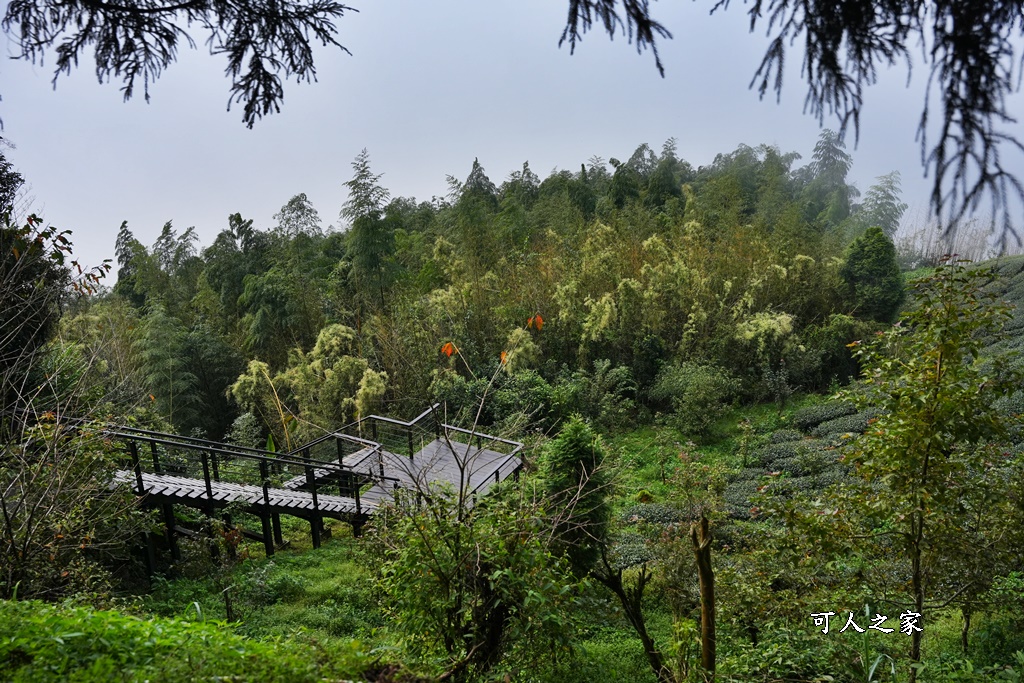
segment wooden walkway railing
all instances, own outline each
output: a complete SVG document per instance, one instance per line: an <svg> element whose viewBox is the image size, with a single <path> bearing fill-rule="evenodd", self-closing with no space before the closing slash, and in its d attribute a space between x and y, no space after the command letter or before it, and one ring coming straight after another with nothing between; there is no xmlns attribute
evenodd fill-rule
<svg viewBox="0 0 1024 683"><path fill-rule="evenodd" d="M409 422L373 415L282 454L212 441L121 426L107 428L107 435L125 442L131 466L116 473L116 481L130 485L146 505L162 508L167 544L175 560L180 556L175 535L184 531L175 523L174 504L199 509L210 519L220 512L230 526L230 508L253 514L261 519L261 534L245 533L262 541L268 557L283 543L280 515L287 514L308 520L314 548L321 545L324 517L350 522L356 534L377 508L394 500L396 488L414 488L422 494L437 486L455 486L473 496L481 495L493 484L511 476L517 476L522 464L520 443L454 427L437 420L437 406L433 406Z"/></svg>

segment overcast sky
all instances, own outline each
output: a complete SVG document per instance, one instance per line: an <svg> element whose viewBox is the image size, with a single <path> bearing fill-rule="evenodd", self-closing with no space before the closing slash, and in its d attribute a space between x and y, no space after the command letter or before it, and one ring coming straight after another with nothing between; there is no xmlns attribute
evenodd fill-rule
<svg viewBox="0 0 1024 683"><path fill-rule="evenodd" d="M318 83L286 86L282 113L262 119L251 131L242 124L240 107L225 111L229 86L222 57L210 57L197 33L198 51L186 50L152 87L149 105L140 96L123 104L118 83L98 84L89 61L51 88L52 61L42 66L13 60L0 61L0 108L4 136L17 147L4 152L31 186L35 211L52 224L73 230L76 255L90 265L112 257L117 228L124 220L143 244L151 245L168 219L179 231L195 225L205 246L237 211L261 228L273 227L273 216L293 195L305 191L326 224L337 224L353 159L364 146L392 194L426 200L446 192L446 174L465 179L476 156L497 185L526 160L542 179L554 168L575 170L591 156L627 158L641 142L657 150L668 137L678 138L678 154L697 167L742 144L771 144L809 159L820 130L817 121L802 111L806 89L799 77L800 52L791 52L781 104L772 95L763 101L748 87L768 40L761 31L750 35L744 4L708 16L709 0L653 3L655 15L675 34L660 45L667 76L660 78L650 53L640 55L620 36L612 43L603 32L590 33L574 54L558 46L567 4L564 0L512 0L464 1L351 0L360 10L339 20L340 41L352 51L318 50ZM920 68L908 88L904 66L880 74L880 83L868 90L858 148L848 139L854 162L851 179L863 192L878 176L898 169L912 213L926 207L928 190L915 138L927 74Z"/></svg>

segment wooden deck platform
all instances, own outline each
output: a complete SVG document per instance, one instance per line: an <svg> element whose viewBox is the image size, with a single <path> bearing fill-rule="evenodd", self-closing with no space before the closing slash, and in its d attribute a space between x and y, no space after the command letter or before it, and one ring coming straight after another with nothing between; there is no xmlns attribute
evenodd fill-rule
<svg viewBox="0 0 1024 683"><path fill-rule="evenodd" d="M463 487L468 493L481 495L497 481L506 478L519 468L521 461L518 457L453 441L437 439L418 451L412 459L385 451L382 454L385 475L398 480L401 488L413 488L424 493L439 491L444 487L450 487L456 491ZM366 493L389 502L392 498L392 492L377 484Z"/></svg>
<svg viewBox="0 0 1024 683"><path fill-rule="evenodd" d="M278 453L127 427L110 427L108 435L125 441L131 460L131 468L117 471L114 482L130 486L141 498L143 505L163 508L167 539L174 555L175 523L173 505L183 505L198 509L210 516L232 504L262 518L262 535L268 555L282 542L279 515L286 514L309 520L314 546L319 548L323 517L351 522L356 533L379 508L395 501L396 491L409 490L419 497L450 490L463 492L471 502L498 482L519 474L522 444L443 424L424 424L437 415L435 405L410 422L374 416L362 419L373 440L341 431L328 433L290 452ZM380 426L381 439L404 451L400 454L385 449L377 439ZM143 445L150 452L143 458Z"/></svg>
<svg viewBox="0 0 1024 683"><path fill-rule="evenodd" d="M155 503L174 503L199 508L218 508L240 502L257 513L262 511L307 516L313 513L345 520L355 515L372 515L382 503L394 502L394 479L400 487L427 493L449 486L457 490L461 485L474 494L483 494L494 484L518 469L521 463L518 457L457 442L437 439L418 451L412 459L383 450L380 459L366 457L368 453L361 451L345 457L345 464L359 467L350 471L320 468L313 470L317 487L336 484L339 474L364 474L369 481L382 465L388 486L376 483L360 493L358 505L354 497L333 495L318 491L315 504L304 475L287 480L279 488L268 487L265 494L263 486L217 481L210 481L210 498L204 480L169 474L141 473L144 493ZM116 472L115 480L137 488L136 474L129 469Z"/></svg>

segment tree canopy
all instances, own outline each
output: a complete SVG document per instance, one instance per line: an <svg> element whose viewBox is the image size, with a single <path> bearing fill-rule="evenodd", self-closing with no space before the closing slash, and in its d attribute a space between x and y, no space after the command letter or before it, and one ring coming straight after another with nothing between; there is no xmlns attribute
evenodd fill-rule
<svg viewBox="0 0 1024 683"><path fill-rule="evenodd" d="M853 0L817 5L791 0L753 0L747 10L751 32L766 24L771 42L750 84L763 96L772 90L781 97L786 50L798 44L803 46L802 77L807 83L805 108L823 123L826 115L838 118L841 136L851 124L857 137L866 87L875 84L880 70L902 62L911 67L910 45L919 44L929 76L918 132L923 163L933 178L931 205L936 214L946 213L952 226L987 197L1003 216L1003 239L1021 240L1009 222L1009 199L1024 199L1024 186L1010 171L1004 154L1007 148L1024 152L1024 145L1004 127L1017 123L1007 106L1006 97L1019 90L1020 37L1024 34L1024 3L1020 0L982 0L966 3L949 0L893 0L886 2ZM613 37L620 29L639 51L652 49L658 71L665 75L656 40L673 37L667 28L653 17L648 0L569 0L568 20L561 38L573 48L595 24ZM727 10L731 0L717 0L710 11ZM937 96L941 115L932 117L931 97ZM938 117L938 131L931 127Z"/></svg>

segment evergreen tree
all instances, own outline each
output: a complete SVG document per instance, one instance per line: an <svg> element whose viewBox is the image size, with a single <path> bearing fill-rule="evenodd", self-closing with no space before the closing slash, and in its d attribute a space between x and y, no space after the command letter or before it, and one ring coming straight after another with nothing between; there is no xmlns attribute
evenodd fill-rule
<svg viewBox="0 0 1024 683"><path fill-rule="evenodd" d="M876 183L870 187L865 196L864 201L858 213L855 217L859 226L863 229L873 226L880 227L890 239L894 238L901 219L908 206L901 201L901 188L900 175L898 171L894 171L888 174L876 178Z"/></svg>
<svg viewBox="0 0 1024 683"><path fill-rule="evenodd" d="M368 151L364 148L352 163L354 177L344 185L349 189L349 198L341 210L341 218L349 222L351 226L349 233L349 249L352 265L351 273L358 292L367 300L371 292L379 297L377 304L382 311L385 306L385 289L389 284L393 266L391 261L394 251L394 230L389 221L385 220L384 211L390 194L379 182L382 175L371 173Z"/></svg>
<svg viewBox="0 0 1024 683"><path fill-rule="evenodd" d="M115 255L119 267L114 292L128 300L135 308L142 308L146 300L146 296L139 281L140 277L139 271L145 267L143 261L148 258L148 253L145 247L136 239L125 221L120 227L115 244Z"/></svg>
<svg viewBox="0 0 1024 683"><path fill-rule="evenodd" d="M851 214L851 202L858 194L856 188L848 185L846 180L853 159L845 150L845 145L840 135L826 128L820 134L812 155L812 161L807 168L810 177L806 192L808 204L808 219L817 221L822 229L835 228Z"/></svg>
<svg viewBox="0 0 1024 683"><path fill-rule="evenodd" d="M871 227L851 244L840 272L848 288L848 294L858 317L881 322L889 322L893 320L904 297L904 285L894 245L880 227Z"/></svg>
<svg viewBox="0 0 1024 683"><path fill-rule="evenodd" d="M291 198L274 217L277 222L277 230L280 234L292 238L302 235L313 237L322 236L321 221L318 213L305 193L299 193Z"/></svg>

